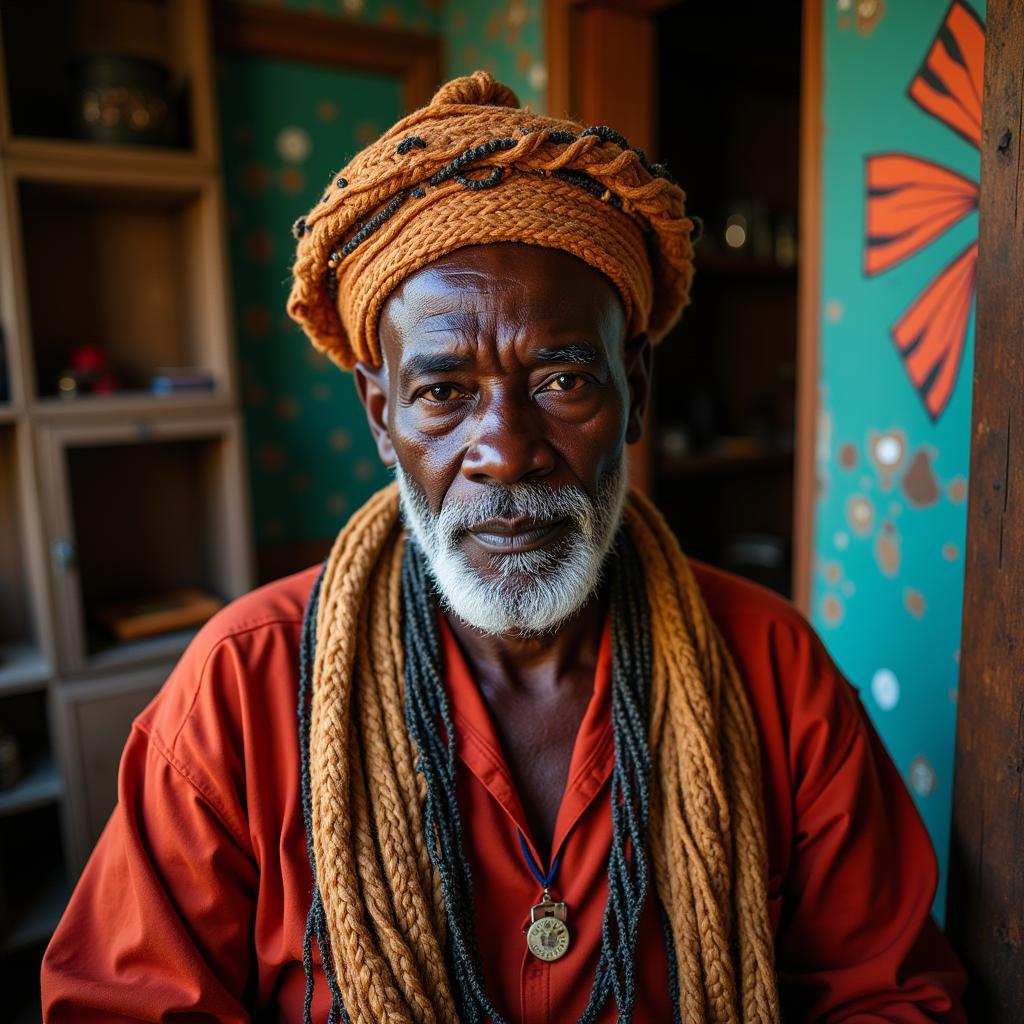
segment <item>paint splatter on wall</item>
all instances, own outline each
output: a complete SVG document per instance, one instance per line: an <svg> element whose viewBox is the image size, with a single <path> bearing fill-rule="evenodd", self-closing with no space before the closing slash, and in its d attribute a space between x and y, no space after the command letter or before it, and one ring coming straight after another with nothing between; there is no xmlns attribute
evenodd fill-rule
<svg viewBox="0 0 1024 1024"><path fill-rule="evenodd" d="M912 793L933 839L942 871L934 911L944 920L960 631L970 429L974 285L983 4L887 5L880 0L824 0L823 270L816 497L815 569L812 619L846 677L856 686Z"/></svg>

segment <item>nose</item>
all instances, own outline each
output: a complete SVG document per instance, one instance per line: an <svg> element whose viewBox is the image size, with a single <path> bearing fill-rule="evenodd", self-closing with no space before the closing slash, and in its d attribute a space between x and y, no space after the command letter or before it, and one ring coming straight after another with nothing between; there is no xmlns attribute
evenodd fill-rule
<svg viewBox="0 0 1024 1024"><path fill-rule="evenodd" d="M463 459L462 472L466 478L478 483L497 483L509 485L530 479L539 479L551 473L556 466L555 453L546 436L542 414L528 397L521 399L511 396L503 396L493 399L480 408L467 426L473 433Z"/></svg>

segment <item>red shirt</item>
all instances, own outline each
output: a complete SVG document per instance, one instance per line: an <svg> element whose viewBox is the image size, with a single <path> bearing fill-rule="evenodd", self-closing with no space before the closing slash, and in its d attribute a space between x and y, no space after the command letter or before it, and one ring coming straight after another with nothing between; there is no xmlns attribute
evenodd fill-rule
<svg viewBox="0 0 1024 1024"><path fill-rule="evenodd" d="M303 1020L302 941L311 888L300 802L296 710L298 652L303 608L319 565L251 592L217 614L198 633L153 702L138 716L124 751L119 776L119 799L42 962L42 993L45 1021L163 1021L196 1014L224 1021ZM963 1022L964 972L929 913L937 878L936 860L921 818L858 699L805 618L787 600L743 579L691 560L698 584L746 684L761 739L769 864L768 898L785 1021ZM490 717L450 629L443 628L445 669L457 734L457 786L473 883L486 991L507 1020L531 1024L576 1021L591 991L606 893L605 863L610 843L610 630L605 625L591 698L577 737L555 831L554 850L562 852L556 892L568 904L572 946L561 960L545 965L526 952L522 930L540 893L520 850L515 827L530 832ZM670 1021L662 930L650 899L639 935L636 1022ZM326 1020L327 988L318 959L313 1018ZM614 1020L613 1004L601 1019Z"/></svg>

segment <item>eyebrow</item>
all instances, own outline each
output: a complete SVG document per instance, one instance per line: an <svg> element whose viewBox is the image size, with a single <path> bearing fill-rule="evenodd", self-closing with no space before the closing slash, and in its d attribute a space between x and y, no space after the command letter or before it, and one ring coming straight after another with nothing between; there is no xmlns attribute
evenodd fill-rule
<svg viewBox="0 0 1024 1024"><path fill-rule="evenodd" d="M578 364L579 365L591 365L599 361L598 353L591 346L580 344L572 344L568 345L542 348L535 353L535 357L541 362Z"/></svg>
<svg viewBox="0 0 1024 1024"><path fill-rule="evenodd" d="M404 387L417 377L444 373L463 368L472 360L468 354L439 353L424 353L412 356L402 364L399 373L400 384Z"/></svg>

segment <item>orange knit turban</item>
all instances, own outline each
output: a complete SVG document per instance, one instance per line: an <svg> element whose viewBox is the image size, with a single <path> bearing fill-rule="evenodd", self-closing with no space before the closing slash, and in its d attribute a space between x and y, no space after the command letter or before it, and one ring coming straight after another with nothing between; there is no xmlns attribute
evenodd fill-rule
<svg viewBox="0 0 1024 1024"><path fill-rule="evenodd" d="M378 367L382 360L376 325L380 311L391 291L412 272L458 248L489 242L519 242L566 250L607 275L622 296L630 336L646 331L656 342L674 325L687 302L693 273L691 232L695 225L684 213L685 194L662 166L654 165L609 127L586 128L574 121L550 118L520 108L514 92L482 71L444 84L427 106L405 117L343 167L317 205L293 226L298 243L287 310L317 348L346 370L358 362Z"/></svg>

